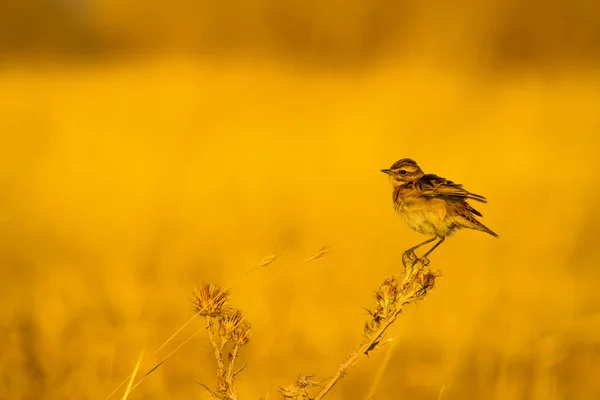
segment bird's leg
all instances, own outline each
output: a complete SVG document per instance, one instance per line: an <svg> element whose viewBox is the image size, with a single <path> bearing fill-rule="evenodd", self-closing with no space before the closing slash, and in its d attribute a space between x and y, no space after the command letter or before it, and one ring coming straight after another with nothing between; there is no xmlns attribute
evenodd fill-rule
<svg viewBox="0 0 600 400"><path fill-rule="evenodd" d="M427 256L432 253L434 249L436 249L439 245L443 243L445 239L445 237L441 237L439 241L430 249L421 257L425 259L428 261Z"/></svg>
<svg viewBox="0 0 600 400"><path fill-rule="evenodd" d="M431 238L405 251L403 255L407 257L410 260L416 261L417 257L413 250L415 250L420 247L429 243L430 243L436 239L438 238L434 236L434 237Z"/></svg>

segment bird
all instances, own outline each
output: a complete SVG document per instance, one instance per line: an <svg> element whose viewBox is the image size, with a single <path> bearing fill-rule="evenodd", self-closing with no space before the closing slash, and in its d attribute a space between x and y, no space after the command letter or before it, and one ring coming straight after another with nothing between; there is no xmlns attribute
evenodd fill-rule
<svg viewBox="0 0 600 400"><path fill-rule="evenodd" d="M484 232L498 239L499 235L480 222L476 217L482 217L482 214L470 205L467 200L477 201L483 203L488 203L485 197L465 190L461 185L434 174L425 174L416 162L409 158L404 158L397 161L388 169L382 169L381 172L385 173L393 187L392 193L394 210L407 225L416 232L430 236L429 239L405 251L404 255L416 260L415 250L436 240L438 241L421 257L428 262L427 257L450 236L460 229L466 228Z"/></svg>

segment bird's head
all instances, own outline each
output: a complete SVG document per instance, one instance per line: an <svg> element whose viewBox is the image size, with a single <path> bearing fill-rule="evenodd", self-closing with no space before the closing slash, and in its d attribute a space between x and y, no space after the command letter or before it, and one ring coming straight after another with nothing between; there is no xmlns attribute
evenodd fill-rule
<svg viewBox="0 0 600 400"><path fill-rule="evenodd" d="M388 169L383 169L380 171L388 175L390 183L395 186L398 186L414 180L424 175L423 171L421 169L414 160L406 158L397 161Z"/></svg>

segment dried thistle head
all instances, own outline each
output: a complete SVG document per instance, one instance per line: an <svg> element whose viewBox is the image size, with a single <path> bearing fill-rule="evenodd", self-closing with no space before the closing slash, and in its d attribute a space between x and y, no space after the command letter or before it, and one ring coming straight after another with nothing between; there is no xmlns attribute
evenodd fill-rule
<svg viewBox="0 0 600 400"><path fill-rule="evenodd" d="M250 341L252 333L251 324L242 316L241 320L240 320L232 334L232 340L236 345L241 346L245 345Z"/></svg>
<svg viewBox="0 0 600 400"><path fill-rule="evenodd" d="M223 312L219 317L219 335L227 341L233 341L237 331L241 328L244 318L240 310L232 309L228 309Z"/></svg>
<svg viewBox="0 0 600 400"><path fill-rule="evenodd" d="M227 309L220 315L218 320L219 324L219 335L227 340L231 340L233 333L237 328L239 324L243 318L241 311L233 309Z"/></svg>
<svg viewBox="0 0 600 400"><path fill-rule="evenodd" d="M419 283L423 288L424 290L428 290L433 288L435 284L435 281L437 277L441 276L441 275L440 271L427 269L427 270L422 272L419 276Z"/></svg>
<svg viewBox="0 0 600 400"><path fill-rule="evenodd" d="M434 288L436 278L440 276L440 272L436 270L432 270L426 267L423 267L415 274L411 280L405 283L407 291L413 292L412 298L408 300L414 301L422 299L426 295L428 291Z"/></svg>
<svg viewBox="0 0 600 400"><path fill-rule="evenodd" d="M206 284L200 288L194 287L194 310L204 316L216 316L220 315L228 308L227 303L229 299L229 292L219 286L211 284Z"/></svg>
<svg viewBox="0 0 600 400"><path fill-rule="evenodd" d="M380 321L376 319L370 319L365 322L365 324L363 334L364 337L367 338L379 327Z"/></svg>
<svg viewBox="0 0 600 400"><path fill-rule="evenodd" d="M399 300L401 293L401 284L397 275L394 275L385 279L375 293L375 298L376 302L375 307L371 310L367 310L371 317L365 324L363 334L365 340L370 337L371 334L377 330L383 321L392 316L401 305Z"/></svg>
<svg viewBox="0 0 600 400"><path fill-rule="evenodd" d="M395 275L384 280L375 294L376 301L378 306L386 313L391 307L395 306L397 301L400 290L399 278Z"/></svg>
<svg viewBox="0 0 600 400"><path fill-rule="evenodd" d="M372 310L367 310L371 317L364 325L363 338L364 341L369 340L372 334L376 332L385 321L400 313L404 304L422 299L426 295L428 291L434 287L435 280L439 275L439 271L433 271L419 263L415 263L416 267L402 277L398 275L394 275L385 279L375 293L375 305Z"/></svg>
<svg viewBox="0 0 600 400"><path fill-rule="evenodd" d="M235 345L242 346L248 343L251 337L251 325L245 318L240 310L229 308L224 310L218 318L218 331L223 340L233 342Z"/></svg>

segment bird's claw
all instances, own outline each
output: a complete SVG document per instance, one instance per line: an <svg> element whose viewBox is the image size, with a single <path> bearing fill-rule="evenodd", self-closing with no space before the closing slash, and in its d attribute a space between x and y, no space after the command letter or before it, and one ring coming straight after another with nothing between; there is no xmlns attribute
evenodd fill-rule
<svg viewBox="0 0 600 400"><path fill-rule="evenodd" d="M414 251L415 250L409 249L403 253L402 260L403 264L406 265L408 264L413 265L418 261L418 258Z"/></svg>

